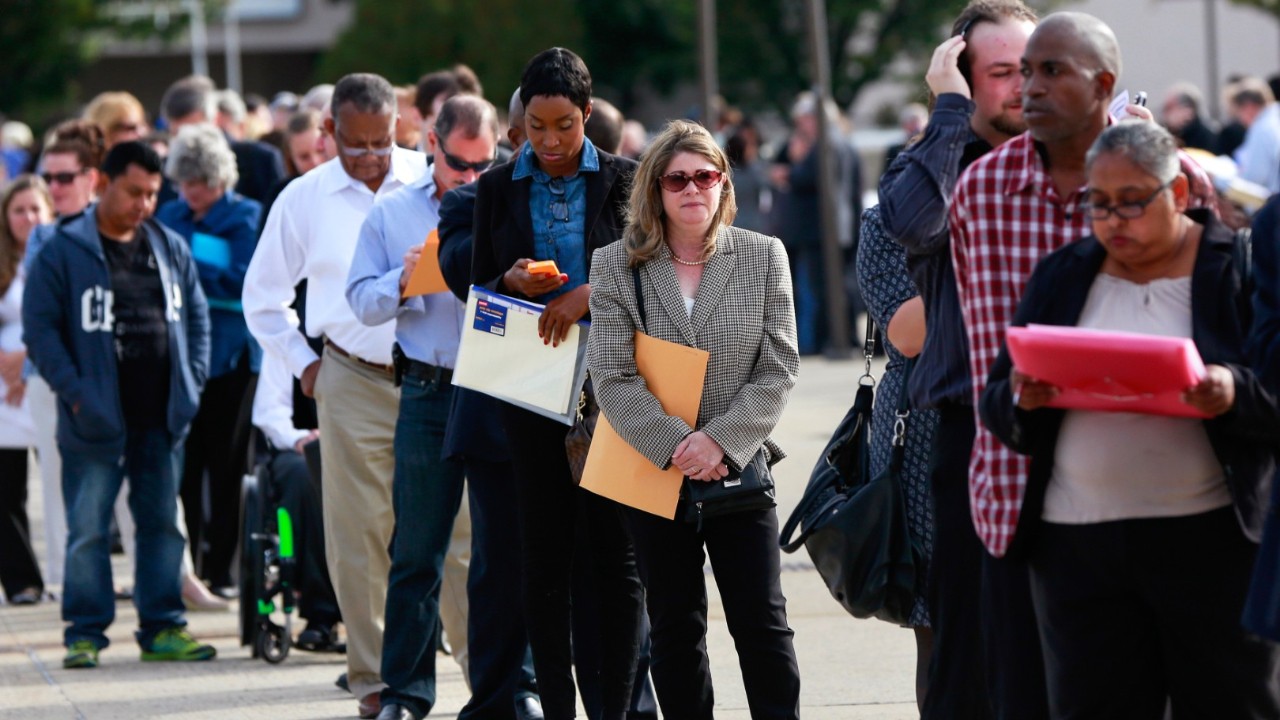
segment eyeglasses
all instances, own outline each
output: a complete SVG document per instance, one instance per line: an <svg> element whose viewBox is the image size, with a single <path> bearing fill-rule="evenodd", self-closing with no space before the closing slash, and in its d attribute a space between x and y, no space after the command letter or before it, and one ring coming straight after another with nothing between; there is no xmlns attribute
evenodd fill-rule
<svg viewBox="0 0 1280 720"><path fill-rule="evenodd" d="M717 170L702 169L695 172L691 175L681 171L670 173L659 177L658 182L664 190L674 193L682 192L692 181L698 189L707 190L720 183L723 177L723 173Z"/></svg>
<svg viewBox="0 0 1280 720"><path fill-rule="evenodd" d="M68 171L52 173L44 172L41 176L48 185L60 184L65 185L73 183L77 177L85 172L85 168L78 171Z"/></svg>
<svg viewBox="0 0 1280 720"><path fill-rule="evenodd" d="M142 123L120 122L111 125L109 129L110 133L122 133L126 132L135 133L140 133L145 129L145 125Z"/></svg>
<svg viewBox="0 0 1280 720"><path fill-rule="evenodd" d="M1173 180L1162 184L1149 196L1145 200L1118 204L1113 206L1098 204L1086 201L1084 208L1092 221L1101 221L1108 219L1113 213L1123 219L1135 219L1143 215L1147 207L1165 190L1172 184Z"/></svg>
<svg viewBox="0 0 1280 720"><path fill-rule="evenodd" d="M449 153L441 142L440 149L442 154L447 165L456 172L462 172L473 171L477 173L483 173L495 162L496 157L481 161L475 162L468 162L460 158Z"/></svg>
<svg viewBox="0 0 1280 720"><path fill-rule="evenodd" d="M567 223L569 220L569 210L563 178L559 177L554 177L547 183L547 187L552 196L550 206L550 210L554 219L558 221Z"/></svg>
<svg viewBox="0 0 1280 720"><path fill-rule="evenodd" d="M358 158L371 155L377 157L386 157L392 154L395 147L394 142L388 140L388 144L384 147L352 147L347 145L336 132L334 135L335 142L342 154L347 157L354 158Z"/></svg>

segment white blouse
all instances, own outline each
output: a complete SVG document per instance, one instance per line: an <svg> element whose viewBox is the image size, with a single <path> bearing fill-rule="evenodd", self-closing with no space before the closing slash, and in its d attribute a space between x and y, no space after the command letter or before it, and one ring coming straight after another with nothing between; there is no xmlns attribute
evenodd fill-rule
<svg viewBox="0 0 1280 720"><path fill-rule="evenodd" d="M13 406L4 401L8 393L7 385L0 378L0 448L25 448L34 445L34 427L29 408L29 403L25 396L20 406ZM9 352L23 349L22 337L21 304L25 282L25 275L20 267L17 276L0 300L0 351Z"/></svg>
<svg viewBox="0 0 1280 720"><path fill-rule="evenodd" d="M1231 499L1202 420L1131 413L1114 413L1072 410L1067 412L1058 438L1054 466L1045 496L1043 520L1068 524L1095 523L1121 519L1182 516L1195 514L1230 505ZM1190 338L1192 329L1190 277L1161 279L1143 285L1100 273L1090 290L1078 327Z"/></svg>

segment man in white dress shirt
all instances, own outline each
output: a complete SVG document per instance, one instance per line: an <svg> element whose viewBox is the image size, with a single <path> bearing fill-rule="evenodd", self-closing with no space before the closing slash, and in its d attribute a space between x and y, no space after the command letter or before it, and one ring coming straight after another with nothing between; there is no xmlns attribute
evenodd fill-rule
<svg viewBox="0 0 1280 720"><path fill-rule="evenodd" d="M324 525L329 568L348 635L348 681L362 718L374 718L379 712L379 693L384 686L380 672L384 609L390 560L388 550L394 523L390 490L394 464L393 445L398 399L392 368L393 323L367 327L355 317L344 295L346 280L361 226L375 201L420 178L427 168L424 154L394 146L396 102L392 86L381 76L354 73L341 79L335 87L326 132L336 140L339 156L293 182L280 195L270 213L246 277L243 301L248 326L265 349L284 358L291 372L301 380L303 392L317 399L322 445ZM289 309L297 282L307 279L306 334L324 338L324 355L319 358L291 323Z"/></svg>

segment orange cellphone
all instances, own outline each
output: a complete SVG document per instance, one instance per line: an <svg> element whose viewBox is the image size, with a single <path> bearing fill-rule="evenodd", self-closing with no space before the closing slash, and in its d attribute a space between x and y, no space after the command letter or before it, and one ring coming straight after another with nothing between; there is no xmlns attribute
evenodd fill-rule
<svg viewBox="0 0 1280 720"><path fill-rule="evenodd" d="M526 271L532 275L559 275L560 273L554 260L548 260L544 261L535 261L526 266Z"/></svg>

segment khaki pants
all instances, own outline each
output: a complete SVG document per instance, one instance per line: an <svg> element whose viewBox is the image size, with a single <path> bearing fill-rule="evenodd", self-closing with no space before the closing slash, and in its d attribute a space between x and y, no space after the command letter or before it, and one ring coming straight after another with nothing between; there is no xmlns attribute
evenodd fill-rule
<svg viewBox="0 0 1280 720"><path fill-rule="evenodd" d="M452 657L462 670L464 678L470 688L467 646L468 601L467 585L471 552L471 523L467 493L465 491L454 522L450 543L445 557L442 586L439 603L441 620Z"/></svg>
<svg viewBox="0 0 1280 720"><path fill-rule="evenodd" d="M359 698L385 688L380 672L385 606L390 565L389 545L394 527L391 486L394 467L393 442L399 397L390 377L331 351L326 346L315 389L320 427L325 541L330 574L347 633L348 680L352 694Z"/></svg>

